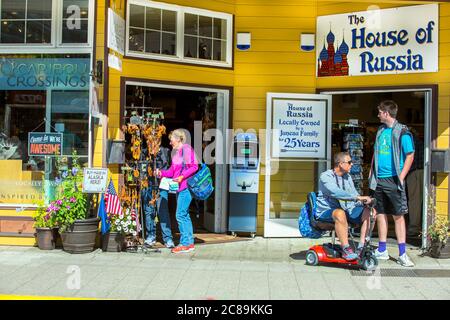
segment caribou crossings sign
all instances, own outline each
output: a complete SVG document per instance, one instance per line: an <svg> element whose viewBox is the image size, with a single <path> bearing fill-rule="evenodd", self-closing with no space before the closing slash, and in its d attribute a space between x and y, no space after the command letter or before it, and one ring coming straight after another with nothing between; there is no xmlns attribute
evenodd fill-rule
<svg viewBox="0 0 450 320"><path fill-rule="evenodd" d="M335 15L321 16L317 18L316 47L316 77L370 75L430 72L438 72L438 45L439 17L437 4L432 4L379 10L371 10Z"/></svg>

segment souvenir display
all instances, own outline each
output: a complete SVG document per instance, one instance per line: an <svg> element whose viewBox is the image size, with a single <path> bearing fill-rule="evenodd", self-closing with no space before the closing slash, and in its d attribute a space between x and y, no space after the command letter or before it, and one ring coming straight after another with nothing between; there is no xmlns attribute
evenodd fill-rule
<svg viewBox="0 0 450 320"><path fill-rule="evenodd" d="M131 210L136 218L137 228L138 235L126 237L126 247L129 252L137 251L142 241L145 237L143 208L146 206L152 206L156 207L156 203L159 196L158 182L154 173L157 167L157 155L160 150L162 137L166 134L166 128L163 123L164 119L164 113L159 108L145 107L136 107L133 105L130 107L126 107L124 116L125 124L120 127L126 138L126 145L125 164L121 169L124 179L124 183L119 188L121 204L124 210ZM148 192L150 188L151 196L149 200L143 201L142 194ZM129 108L132 109L130 117L127 116ZM143 112L140 116L138 110Z"/></svg>
<svg viewBox="0 0 450 320"><path fill-rule="evenodd" d="M364 160L363 161L364 151L363 153L364 145L364 138L362 133L357 133L359 126L352 125L348 125L344 128L343 139L343 150L348 152L352 159L353 165L350 172L355 187L359 194L364 194L364 170L363 166Z"/></svg>

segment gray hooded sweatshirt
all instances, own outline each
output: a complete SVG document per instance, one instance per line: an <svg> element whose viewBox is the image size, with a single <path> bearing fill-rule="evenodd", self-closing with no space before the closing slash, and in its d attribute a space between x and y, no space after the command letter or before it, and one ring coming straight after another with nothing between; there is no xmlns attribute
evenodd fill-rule
<svg viewBox="0 0 450 320"><path fill-rule="evenodd" d="M350 174L344 174L342 177L335 174L333 168L324 172L320 175L319 188L317 199L317 217L320 217L321 214L330 209L336 209L341 208L346 211L350 211L357 206L363 206L357 199L358 193L351 178Z"/></svg>

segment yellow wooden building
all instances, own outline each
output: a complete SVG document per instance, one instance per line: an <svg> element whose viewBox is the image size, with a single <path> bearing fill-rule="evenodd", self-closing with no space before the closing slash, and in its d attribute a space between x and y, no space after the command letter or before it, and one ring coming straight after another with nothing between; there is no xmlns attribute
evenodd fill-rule
<svg viewBox="0 0 450 320"><path fill-rule="evenodd" d="M104 115L95 127L92 147L93 167L108 167L117 189L122 179L119 165L108 163L109 151L108 141L124 139L119 129L132 110L136 110L143 96L148 100L142 104L162 108L170 128L187 127L195 120L203 121L200 110L211 107L215 125L223 130L230 129L254 130L259 133L268 128L268 93L325 95L330 97L333 112L328 127L331 136L330 147L334 152L342 147L340 135L346 130L349 119L356 119L360 129L364 131L366 148L373 147L369 128L376 128L376 103L384 99L392 99L398 102L402 114L400 120L417 129L423 137L425 146L425 169L424 187L433 186L437 215L449 215L449 180L447 172L431 172L432 149L449 149L450 98L450 4L437 1L376 1L268 0L169 0L162 2L142 0L96 0L94 56L96 61L103 61L103 81L98 90L99 109ZM401 72L388 74L339 76L317 76L318 62L317 47L327 46L324 38L319 38L318 17L368 11L382 13L388 9L432 4L438 7L438 69L430 72ZM257 211L257 234L272 237L299 236L295 225L299 210L308 192L315 190L318 173L324 167L313 161L279 161L277 174L265 175L266 142L261 141L261 166ZM218 233L228 232L228 170L226 165L217 164L215 168L216 182L216 196L204 209L199 220L205 230ZM108 39L115 36L108 27L108 19L113 12L124 19L125 25L125 40L123 51L108 48ZM3 236L0 228L0 244L33 245L34 238ZM301 48L302 35L315 35L315 50ZM345 40L348 45L351 41L342 36L342 31L329 25L336 37L336 50ZM31 211L21 212L11 208L1 212L0 216L30 216ZM238 49L238 35L250 38L250 48ZM430 201L424 191L422 207L426 208ZM203 25L212 24L212 31ZM331 153L325 165L330 165Z"/></svg>

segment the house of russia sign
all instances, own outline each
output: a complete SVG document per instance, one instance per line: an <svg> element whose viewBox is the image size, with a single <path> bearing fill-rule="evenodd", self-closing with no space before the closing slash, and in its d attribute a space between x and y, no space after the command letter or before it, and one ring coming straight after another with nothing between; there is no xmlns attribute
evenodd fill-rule
<svg viewBox="0 0 450 320"><path fill-rule="evenodd" d="M437 4L432 4L379 10L372 10L334 15L317 17L316 58L316 73L317 77L391 74L429 72L438 72L438 45L439 17Z"/></svg>

